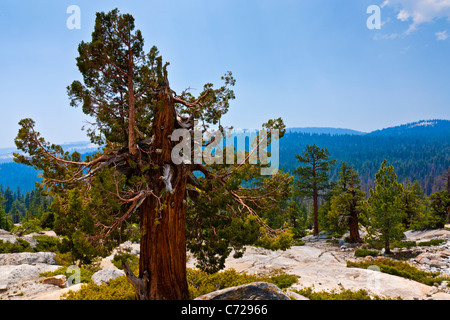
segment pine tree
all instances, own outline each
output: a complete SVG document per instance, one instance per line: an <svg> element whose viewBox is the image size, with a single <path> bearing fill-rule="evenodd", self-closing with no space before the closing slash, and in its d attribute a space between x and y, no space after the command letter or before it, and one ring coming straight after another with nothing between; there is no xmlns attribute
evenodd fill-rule
<svg viewBox="0 0 450 320"><path fill-rule="evenodd" d="M440 191L436 192L430 196L431 203L432 213L435 218L436 222L436 228L444 228L445 224L449 222L450 208L450 195L445 189Z"/></svg>
<svg viewBox="0 0 450 320"><path fill-rule="evenodd" d="M383 241L386 255L390 253L390 243L394 240L399 240L403 238L403 228L402 221L404 217L402 210L401 198L403 191L402 185L397 180L397 176L394 170L393 166L388 166L384 159L378 172L375 176L375 188L370 190L370 195L367 201L367 207L369 222L369 236Z"/></svg>
<svg viewBox="0 0 450 320"><path fill-rule="evenodd" d="M353 170L353 168L344 161L342 164L339 174L339 178L333 189L333 196L331 200L331 209L329 213L331 219L337 221L337 225L342 227L343 226L349 230L350 234L350 243L358 243L362 242L359 232L359 218L363 211L363 206L365 194L361 189L360 184L360 180L357 172Z"/></svg>
<svg viewBox="0 0 450 320"><path fill-rule="evenodd" d="M299 204L295 199L291 199L288 203L286 213L286 220L288 221L289 225L292 229L295 238L300 238L306 235L306 230L307 212L306 208L304 204Z"/></svg>
<svg viewBox="0 0 450 320"><path fill-rule="evenodd" d="M406 229L409 229L418 220L421 215L422 206L423 198L423 193L419 184L417 180L413 183L410 182L403 184L403 192L401 197L401 201L402 209L404 216L403 223Z"/></svg>
<svg viewBox="0 0 450 320"><path fill-rule="evenodd" d="M4 204L6 213L10 213L12 205L14 201L14 196L12 191L9 186L6 188L4 192L4 198L5 202Z"/></svg>
<svg viewBox="0 0 450 320"><path fill-rule="evenodd" d="M329 173L330 167L337 161L333 159L329 159L330 155L327 149L322 149L314 144L312 145L307 145L301 155L295 155L296 159L302 164L297 168L293 172L296 177L295 186L296 191L299 196L307 197L313 199L314 230L313 231L314 235L318 235L319 231L318 214L319 198L324 195L327 190L330 189Z"/></svg>
<svg viewBox="0 0 450 320"><path fill-rule="evenodd" d="M0 195L0 229L2 229L8 231L10 230L10 224L8 223L8 219L3 205L5 201L1 193Z"/></svg>
<svg viewBox="0 0 450 320"><path fill-rule="evenodd" d="M67 196L63 198L57 197L52 205L52 211L56 218L54 224L54 229L57 234L64 237L58 247L61 253L65 253L70 252L74 263L78 260L80 268L82 263L91 263L94 257L105 253L104 246L99 245L99 243L89 241L89 238L93 238L96 234L95 221L91 213L91 208L85 203L81 193L87 191L80 188L74 188L68 191Z"/></svg>

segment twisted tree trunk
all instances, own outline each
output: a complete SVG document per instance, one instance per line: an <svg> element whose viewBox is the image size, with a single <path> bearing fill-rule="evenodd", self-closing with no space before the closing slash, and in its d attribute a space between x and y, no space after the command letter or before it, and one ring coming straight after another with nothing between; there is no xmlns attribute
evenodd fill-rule
<svg viewBox="0 0 450 320"><path fill-rule="evenodd" d="M151 147L150 159L153 166L152 174L147 178L156 196L150 196L145 199L140 208L141 233L140 252L139 278L133 276L130 270L126 270L129 280L136 289L136 298L140 300L180 300L189 299L189 295L186 276L186 243L185 234L186 212L186 203L185 199L187 178L187 168L182 165L174 165L171 160L171 152L173 144L169 136L173 133L176 116L173 99L167 90L161 93L160 100L161 104L155 114L153 125L154 130Z"/></svg>
<svg viewBox="0 0 450 320"><path fill-rule="evenodd" d="M359 234L358 225L358 217L356 213L352 213L349 220L349 230L350 236L349 234L350 242L351 243L360 243L362 242L361 238Z"/></svg>

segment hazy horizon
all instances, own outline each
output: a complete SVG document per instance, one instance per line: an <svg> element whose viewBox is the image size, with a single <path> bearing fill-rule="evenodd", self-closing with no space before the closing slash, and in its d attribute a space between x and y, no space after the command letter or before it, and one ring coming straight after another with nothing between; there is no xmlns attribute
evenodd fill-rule
<svg viewBox="0 0 450 320"><path fill-rule="evenodd" d="M282 117L287 127L333 127L368 132L422 120L450 119L450 65L447 60L450 49L450 4L417 0L362 0L340 1L328 0L236 1L171 1L163 2L135 0L131 3L119 0L105 2L75 1L19 1L5 0L0 3L0 36L5 49L0 52L2 64L1 90L0 148L13 147L21 119L30 117L36 121L36 128L47 141L59 144L65 141L83 141L88 139L81 127L89 120L80 109L70 107L65 87L75 80L82 80L76 66L77 48L80 41L90 41L96 12L119 8L120 12L133 14L137 30L142 30L146 51L156 44L164 61L169 61L169 80L172 88L178 93L190 86L196 96L205 83L211 82L218 86L222 75L229 70L236 79L235 96L222 124L242 128L258 128L269 119ZM77 4L81 13L80 29L68 29L67 24L67 7ZM381 29L369 29L366 22L372 15L366 11L370 5L377 5L381 11Z"/></svg>

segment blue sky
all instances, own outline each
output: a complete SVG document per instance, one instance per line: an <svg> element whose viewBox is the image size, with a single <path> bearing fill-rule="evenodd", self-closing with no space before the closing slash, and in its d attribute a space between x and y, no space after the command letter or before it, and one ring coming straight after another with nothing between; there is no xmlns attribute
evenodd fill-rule
<svg viewBox="0 0 450 320"><path fill-rule="evenodd" d="M0 0L1 73L0 82L0 148L13 146L20 118L31 117L36 121L37 128L48 141L58 143L87 140L81 128L87 119L80 109L70 107L65 88L74 80L82 80L75 64L78 43L83 40L90 41L96 11L108 11L116 7L123 13L130 13L136 18L136 27L142 31L148 49L153 45L157 46L164 60L170 62L169 80L174 90L179 92L188 87L194 88L193 94L200 92L204 83L210 82L220 85L220 77L229 69L237 80L235 88L236 97L223 123L239 128L258 128L270 118L282 117L287 127L337 127L369 131L424 119L450 119L450 0L271 0L124 1L46 0L34 1ZM81 11L81 29L69 30L65 23L70 15L66 12L68 5L78 5ZM381 10L381 29L369 30L365 24L370 15L366 11L369 5L378 5Z"/></svg>

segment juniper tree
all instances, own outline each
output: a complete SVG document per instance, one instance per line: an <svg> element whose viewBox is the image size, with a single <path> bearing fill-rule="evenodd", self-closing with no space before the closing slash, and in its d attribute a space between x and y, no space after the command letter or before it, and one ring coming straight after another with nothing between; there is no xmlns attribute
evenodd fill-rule
<svg viewBox="0 0 450 320"><path fill-rule="evenodd" d="M155 45L148 51L144 51L144 41L140 31L135 29L134 18L115 9L108 13L97 13L91 42L81 42L78 48L77 66L83 77L83 81L74 81L67 89L73 107L81 106L83 112L94 119L86 131L91 141L103 146L100 152L83 160L78 153L70 154L57 145L46 142L35 129L33 119L24 119L19 123L21 127L15 141L18 148L26 154L15 154L15 161L29 165L41 170L45 187L65 207L68 202L67 196L77 187L81 208L86 205L99 209L103 218L96 222L97 233L108 236L138 214L140 227L140 256L139 275L134 275L126 263L124 266L128 279L134 286L137 299L189 299L186 275L186 248L190 249L198 259L201 267L210 271L223 267L224 260L234 247L241 254L244 245L254 241L271 248L284 248L289 245L291 236L288 230L272 229L260 216L268 212L275 213L279 202L287 197L291 178L282 172L261 178L259 169L264 163L235 162L228 165L198 163L186 160L176 164L171 159L172 150L181 141L172 138L173 130L184 128L193 137L196 122L205 131L213 126L223 133L226 129L221 122L222 116L227 112L234 93L231 87L236 83L230 71L222 77L223 85L217 88L211 83L205 84L199 94L194 96L189 89L177 94L170 86L168 78L168 62L164 62ZM267 122L265 130L280 130L280 138L284 132L282 120ZM191 139L192 150L206 148L212 141L201 141L199 146ZM254 187L242 188L243 181L252 181ZM264 136L269 144L276 137L268 134ZM243 154L245 160L252 154L249 150ZM105 195L110 197L100 203Z"/></svg>

